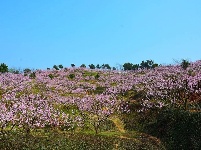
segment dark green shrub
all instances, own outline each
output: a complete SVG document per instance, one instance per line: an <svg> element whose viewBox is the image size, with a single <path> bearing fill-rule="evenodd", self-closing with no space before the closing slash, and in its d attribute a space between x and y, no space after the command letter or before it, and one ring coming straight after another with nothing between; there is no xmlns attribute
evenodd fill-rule
<svg viewBox="0 0 201 150"><path fill-rule="evenodd" d="M96 89L94 91L95 94L101 94L107 89L104 87L96 87Z"/></svg>
<svg viewBox="0 0 201 150"><path fill-rule="evenodd" d="M188 60L182 59L181 66L184 70L186 70L190 64Z"/></svg>
<svg viewBox="0 0 201 150"><path fill-rule="evenodd" d="M100 76L98 73L95 75L95 79L98 79Z"/></svg>
<svg viewBox="0 0 201 150"><path fill-rule="evenodd" d="M56 70L60 70L59 69L57 65L55 65L52 67Z"/></svg>
<svg viewBox="0 0 201 150"><path fill-rule="evenodd" d="M30 73L29 78L33 79L37 77L36 76L35 72L31 72L33 73Z"/></svg>
<svg viewBox="0 0 201 150"><path fill-rule="evenodd" d="M10 68L8 71L8 72L16 74L19 74L20 73L20 69Z"/></svg>
<svg viewBox="0 0 201 150"><path fill-rule="evenodd" d="M90 69L95 69L95 65L93 64L89 64L91 65L88 65Z"/></svg>
<svg viewBox="0 0 201 150"><path fill-rule="evenodd" d="M55 77L51 74L48 75L50 79L53 79Z"/></svg>
<svg viewBox="0 0 201 150"><path fill-rule="evenodd" d="M201 113L199 112L190 112L181 110L173 109L171 110L167 110L161 111L157 117L155 122L149 124L146 129L147 132L159 138L164 142L167 149L181 149L185 150L194 149L201 149Z"/></svg>
<svg viewBox="0 0 201 150"><path fill-rule="evenodd" d="M8 66L6 64L2 63L1 62L0 69L0 73L3 73L8 72Z"/></svg>
<svg viewBox="0 0 201 150"><path fill-rule="evenodd" d="M87 65L83 64L79 67L84 68L86 68L86 66Z"/></svg>
<svg viewBox="0 0 201 150"><path fill-rule="evenodd" d="M26 76L31 73L31 69L27 68L23 70L24 74L24 76Z"/></svg>
<svg viewBox="0 0 201 150"><path fill-rule="evenodd" d="M69 77L71 79L75 78L75 74L70 74Z"/></svg>
<svg viewBox="0 0 201 150"><path fill-rule="evenodd" d="M62 66L61 64L57 66L61 69L63 68L63 65Z"/></svg>

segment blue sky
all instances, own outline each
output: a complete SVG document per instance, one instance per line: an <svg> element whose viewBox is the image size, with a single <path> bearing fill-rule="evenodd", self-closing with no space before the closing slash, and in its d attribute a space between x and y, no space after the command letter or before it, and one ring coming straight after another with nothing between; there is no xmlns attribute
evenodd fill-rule
<svg viewBox="0 0 201 150"><path fill-rule="evenodd" d="M139 63L143 60L151 59L158 63L165 64L174 63L173 59L179 60L183 58L192 61L201 59L201 0L154 0L150 1L144 0L55 0L35 0L31 1L23 0L6 0L0 2L0 63L6 63L9 67L22 68L26 68L45 69L52 66L61 64L67 67L74 63L77 67L83 63L87 65L92 63L97 64L109 63L112 66L128 62L135 63Z"/></svg>

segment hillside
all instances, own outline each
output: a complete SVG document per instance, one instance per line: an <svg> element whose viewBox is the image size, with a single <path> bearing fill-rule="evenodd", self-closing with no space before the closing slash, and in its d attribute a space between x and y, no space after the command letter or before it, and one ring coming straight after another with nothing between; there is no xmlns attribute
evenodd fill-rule
<svg viewBox="0 0 201 150"><path fill-rule="evenodd" d="M142 132L146 132L145 128L152 122L156 121L157 115L164 110L180 110L191 113L194 112L199 113L201 109L201 60L190 64L191 65L185 69L178 65L172 66L160 66L153 69L141 69L134 71L121 71L101 70L81 68L66 68L59 70L38 70L24 74L4 73L0 74L0 123L1 141L8 140L11 135L15 138L11 133L27 137L23 140L30 139L38 141L34 137L54 135L57 141L59 136L64 138L73 133L72 139L77 142L84 137L84 141L89 138L107 138L108 134L113 140L124 139L123 146L127 144L136 143L133 145L140 149L140 144L148 147L153 146L153 149L159 149L163 147L158 139ZM116 149L119 146L117 141ZM143 121L142 117L146 118Z"/></svg>

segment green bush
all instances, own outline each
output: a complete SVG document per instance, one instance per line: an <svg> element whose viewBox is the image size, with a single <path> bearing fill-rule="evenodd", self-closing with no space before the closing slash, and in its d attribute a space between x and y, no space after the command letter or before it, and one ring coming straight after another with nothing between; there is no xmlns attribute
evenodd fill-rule
<svg viewBox="0 0 201 150"><path fill-rule="evenodd" d="M20 132L15 132L8 134L4 137L0 136L0 148L5 150L9 149L22 150L36 150L40 149L47 150L51 149L64 150L110 150L114 149L129 150L133 150L152 149L157 150L164 149L164 147L159 143L158 143L154 140L145 136L139 136L136 138L130 138L114 136L99 135L80 133L60 133L53 131L46 133L46 135L41 135L35 131L35 135L26 135Z"/></svg>
<svg viewBox="0 0 201 150"><path fill-rule="evenodd" d="M52 79L54 78L53 74L49 74L48 76L51 80Z"/></svg>
<svg viewBox="0 0 201 150"><path fill-rule="evenodd" d="M69 77L71 79L75 78L75 74L70 74Z"/></svg>
<svg viewBox="0 0 201 150"><path fill-rule="evenodd" d="M1 62L0 69L0 73L3 73L8 72L8 66L6 64L2 63Z"/></svg>
<svg viewBox="0 0 201 150"><path fill-rule="evenodd" d="M161 140L165 145L167 149L184 149L182 150L188 149L186 150L193 149L201 149L201 113L199 112L191 112L175 109L171 110L165 110L160 112L156 119L156 121L148 125L146 129L147 132L161 139Z"/></svg>

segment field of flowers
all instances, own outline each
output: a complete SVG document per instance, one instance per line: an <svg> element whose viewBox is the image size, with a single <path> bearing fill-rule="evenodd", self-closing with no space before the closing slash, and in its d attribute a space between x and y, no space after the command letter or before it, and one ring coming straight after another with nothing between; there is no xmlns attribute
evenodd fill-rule
<svg viewBox="0 0 201 150"><path fill-rule="evenodd" d="M58 130L64 132L79 133L85 131L89 131L98 134L102 132L117 130L120 132L126 132L121 130L115 120L123 121L120 118L121 114L131 114L131 104L135 103L139 104L134 108L136 113L145 112L154 109L160 110L163 109L170 109L174 108L192 112L200 112L201 108L201 60L190 64L188 68L184 69L180 65L166 66L162 66L152 69L145 69L133 71L121 71L101 70L81 68L66 68L59 70L38 70L25 74L4 73L0 74L0 132L3 137L9 133L15 131L21 131L27 135L34 133L38 130Z"/></svg>

